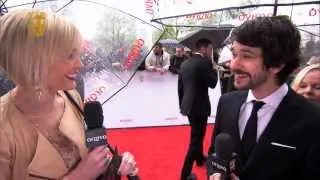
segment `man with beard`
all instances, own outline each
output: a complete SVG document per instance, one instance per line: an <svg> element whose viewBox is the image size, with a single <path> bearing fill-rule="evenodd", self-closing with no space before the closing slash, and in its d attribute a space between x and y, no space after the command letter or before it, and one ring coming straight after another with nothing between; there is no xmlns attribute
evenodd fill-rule
<svg viewBox="0 0 320 180"><path fill-rule="evenodd" d="M197 52L190 58L184 61L181 66L178 78L178 91L180 110L181 114L187 116L191 127L190 141L188 151L184 161L184 163L181 174L181 180L192 179L191 172L194 160L198 166L204 165L206 158L203 151L203 142L206 130L208 117L211 113L211 109L208 91L208 87L213 88L216 86L217 80L217 72L213 68L211 59L212 51L212 45L210 40L206 39L199 39L196 43Z"/></svg>
<svg viewBox="0 0 320 180"><path fill-rule="evenodd" d="M184 48L183 48L180 47L175 49L175 55L174 55L170 58L170 62L169 71L174 74L178 74L180 72L180 68L183 61L184 62L187 58L187 57L184 53Z"/></svg>
<svg viewBox="0 0 320 180"><path fill-rule="evenodd" d="M159 43L156 43L154 47L153 52L150 53L145 62L145 66L146 70L154 72L160 72L161 74L165 72L169 69L170 63L170 55L162 49L162 44L158 42Z"/></svg>
<svg viewBox="0 0 320 180"><path fill-rule="evenodd" d="M232 137L234 152L238 154L239 159L237 167L233 169L232 179L251 180L280 180L303 179L320 179L320 154L320 141L314 139L320 136L320 109L315 105L296 93L285 83L289 75L300 65L300 33L286 15L274 17L262 17L247 21L233 31L232 36L232 48L233 58L230 65L231 70L234 74L234 86L241 90L222 95L219 101L216 116L214 131L209 152L210 156L217 151L213 141L219 133L227 133ZM210 174L210 180L221 179L221 174L214 172Z"/></svg>

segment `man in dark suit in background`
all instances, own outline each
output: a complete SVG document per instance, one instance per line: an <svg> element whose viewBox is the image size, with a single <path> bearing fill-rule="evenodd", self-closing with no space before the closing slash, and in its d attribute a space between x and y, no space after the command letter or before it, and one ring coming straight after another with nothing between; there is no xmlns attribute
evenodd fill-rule
<svg viewBox="0 0 320 180"><path fill-rule="evenodd" d="M178 79L178 90L180 110L182 114L187 116L191 127L191 135L190 142L187 154L184 163L181 174L181 180L187 179L191 174L192 167L194 160L199 166L203 165L206 159L203 153L203 141L206 130L207 121L208 117L211 113L211 109L209 97L208 92L208 87L215 88L217 81L217 72L213 68L211 59L212 51L212 46L210 41L206 39L201 39L196 42L196 47L198 51L191 57L183 62L180 69L180 73Z"/></svg>
<svg viewBox="0 0 320 180"><path fill-rule="evenodd" d="M320 108L296 93L285 83L289 75L300 65L300 33L286 15L271 17L256 18L255 20L247 21L233 31L232 38L232 48L233 58L230 65L231 70L234 74L234 86L244 91L236 91L222 95L219 101L217 111L214 132L209 150L209 156L215 152L214 139L220 133L226 133L231 136L235 147L234 151L239 155L239 165L234 174L242 180L283 180L302 179L311 180L320 179L320 141L316 138L320 137ZM212 173L209 180L220 180L220 173Z"/></svg>

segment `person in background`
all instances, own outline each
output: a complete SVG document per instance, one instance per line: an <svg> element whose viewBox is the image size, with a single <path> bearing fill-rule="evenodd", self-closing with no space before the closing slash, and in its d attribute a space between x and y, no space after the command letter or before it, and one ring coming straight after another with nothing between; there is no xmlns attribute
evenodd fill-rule
<svg viewBox="0 0 320 180"><path fill-rule="evenodd" d="M203 151L203 141L206 130L208 117L211 115L211 108L208 91L208 88L215 88L217 81L217 72L213 68L211 59L212 51L212 45L210 40L206 39L201 39L196 42L197 53L196 51L192 57L186 60L181 66L178 78L178 91L180 111L182 115L187 116L191 129L190 141L188 149L181 172L181 180L192 179L194 175L191 172L194 161L198 166L202 166L207 161Z"/></svg>
<svg viewBox="0 0 320 180"><path fill-rule="evenodd" d="M176 47L175 52L176 50L175 55L171 56L170 61L169 71L173 73L174 74L178 74L180 71L180 67L182 63L183 62L187 59L187 55L186 57L184 53L184 48L177 48Z"/></svg>
<svg viewBox="0 0 320 180"><path fill-rule="evenodd" d="M313 64L304 68L300 71L298 73L295 77L291 85L292 89L297 92L297 93L302 95L306 98L312 101L316 102L320 104L320 63L316 63L318 64Z"/></svg>
<svg viewBox="0 0 320 180"><path fill-rule="evenodd" d="M224 46L221 51L220 54L218 61L218 63L219 65L225 67L223 68L229 69L230 67L230 61L232 60L233 56L231 50L231 44L227 44L229 45Z"/></svg>
<svg viewBox="0 0 320 180"><path fill-rule="evenodd" d="M162 44L158 42L159 43L156 43L152 52L150 53L145 62L145 66L146 70L150 71L154 71L162 73L166 72L169 68L170 64L170 55L162 49Z"/></svg>
<svg viewBox="0 0 320 180"><path fill-rule="evenodd" d="M85 123L81 114L71 102L71 98L82 108L82 101L75 89L76 85L76 77L83 65L80 60L80 52L82 40L80 33L74 25L55 14L50 14L39 10L31 9L13 11L6 14L0 18L0 66L14 83L16 87L4 95L0 99L0 180L33 180L48 179L71 180L90 180L95 179L106 170L111 159L111 154L105 146L98 147L89 152L85 143ZM132 153L124 152L119 170L120 174L125 175L138 173ZM68 92L71 97L69 99L64 91Z"/></svg>
<svg viewBox="0 0 320 180"><path fill-rule="evenodd" d="M236 89L233 84L234 78L233 74L231 74L230 67L230 61L232 60L233 56L231 50L231 45L230 43L226 45L225 45L221 51L220 54L218 61L218 65L219 69L221 86L221 92L222 94L236 90ZM230 38L229 36L228 38Z"/></svg>
<svg viewBox="0 0 320 180"><path fill-rule="evenodd" d="M219 51L218 49L215 49L214 48L212 57L214 66L215 66L218 64L219 56L220 58Z"/></svg>
<svg viewBox="0 0 320 180"><path fill-rule="evenodd" d="M319 57L313 56L306 62L308 63L301 65L296 69L295 70L293 73L291 73L287 81L288 86L289 85L292 84L293 81L298 73L304 68L310 65L320 63L320 55Z"/></svg>
<svg viewBox="0 0 320 180"><path fill-rule="evenodd" d="M233 151L239 156L239 161L232 169L233 175L232 179L249 180L281 180L304 179L320 179L320 154L320 141L315 139L320 136L320 107L293 91L286 83L288 77L300 64L301 57L300 46L301 37L298 30L287 16L273 16L271 17L260 17L245 22L233 30L232 37L232 49L233 57L230 63L230 68L234 76L234 86L240 90L222 95L219 100L211 143L209 150L209 155L216 153L215 138L221 133L230 134L233 144ZM220 180L220 173L216 171L209 175L210 180Z"/></svg>
<svg viewBox="0 0 320 180"><path fill-rule="evenodd" d="M191 49L187 48L189 47L184 47L184 55L188 58L192 57L192 53Z"/></svg>

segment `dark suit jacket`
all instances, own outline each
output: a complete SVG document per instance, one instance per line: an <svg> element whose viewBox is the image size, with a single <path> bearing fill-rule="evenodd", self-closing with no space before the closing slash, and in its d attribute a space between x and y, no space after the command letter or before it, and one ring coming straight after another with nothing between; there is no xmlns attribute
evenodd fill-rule
<svg viewBox="0 0 320 180"><path fill-rule="evenodd" d="M196 54L183 62L181 66L178 81L178 91L180 110L183 115L204 116L210 116L211 112L210 102L208 92L208 87L214 88L217 82L217 74L213 67L210 59Z"/></svg>
<svg viewBox="0 0 320 180"><path fill-rule="evenodd" d="M235 151L240 157L240 168L238 173L241 180L287 180L298 179L311 180L320 179L320 142L318 138L320 137L320 108L294 92L291 88L288 93L284 98L278 107L246 163L243 163L243 159L241 154L241 145L238 127L239 111L247 96L247 92L239 91L225 94L220 98L218 106L214 132L209 152L211 155L214 151L213 141L217 134L224 132L230 134L235 146ZM273 145L277 143L290 146L297 149Z"/></svg>

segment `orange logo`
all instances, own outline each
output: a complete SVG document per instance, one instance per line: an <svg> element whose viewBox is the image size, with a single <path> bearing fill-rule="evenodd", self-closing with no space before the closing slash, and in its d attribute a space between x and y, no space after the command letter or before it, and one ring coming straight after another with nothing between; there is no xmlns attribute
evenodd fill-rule
<svg viewBox="0 0 320 180"><path fill-rule="evenodd" d="M29 27L34 34L35 36L40 37L44 36L44 34L46 30L46 14L43 12L33 12L30 14L30 18Z"/></svg>

